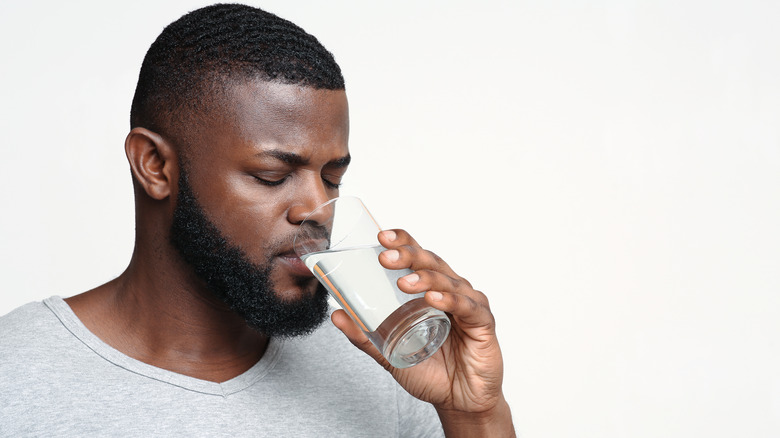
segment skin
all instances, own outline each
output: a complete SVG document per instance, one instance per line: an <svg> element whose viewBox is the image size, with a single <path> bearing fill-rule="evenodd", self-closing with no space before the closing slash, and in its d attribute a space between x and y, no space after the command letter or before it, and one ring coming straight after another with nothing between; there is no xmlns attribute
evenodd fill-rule
<svg viewBox="0 0 780 438"><path fill-rule="evenodd" d="M256 264L272 263L271 276L281 299L293 300L315 291L316 281L292 254L292 238L299 224L315 207L337 196L340 182L349 160L347 99L344 90L323 90L256 80L231 84L209 114L189 125L177 143L145 128L134 128L127 136L125 147L135 182L137 235L133 256L127 270L114 281L66 300L83 323L102 340L123 353L154 366L201 379L222 383L245 372L262 357L269 339L248 327L243 320L211 295L169 242L169 232L178 190L177 183L184 153L192 189L210 220ZM380 262L389 269L410 268L416 272L399 280L399 288L408 293L426 292L427 303L452 315L453 331L445 344L433 357L418 366L401 370L391 367L342 309L333 313L332 321L359 348L383 365L409 393L436 406L447 436L514 436L510 411L501 391L503 364L488 300L432 253L421 248L405 230L391 230L380 233L380 241L388 250L380 254ZM186 151L176 149L186 143Z"/></svg>

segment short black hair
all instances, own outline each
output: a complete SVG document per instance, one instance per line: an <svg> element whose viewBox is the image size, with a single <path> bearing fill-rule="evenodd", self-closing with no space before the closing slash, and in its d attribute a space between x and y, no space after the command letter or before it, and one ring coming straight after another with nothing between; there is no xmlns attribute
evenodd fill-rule
<svg viewBox="0 0 780 438"><path fill-rule="evenodd" d="M193 114L208 107L208 93L217 93L232 81L255 79L307 86L319 89L343 90L345 86L341 71L332 54L314 37L295 24L258 8L239 4L214 4L188 13L166 27L150 47L143 61L131 109L131 128L144 127L163 135L175 135L176 125L189 122Z"/></svg>

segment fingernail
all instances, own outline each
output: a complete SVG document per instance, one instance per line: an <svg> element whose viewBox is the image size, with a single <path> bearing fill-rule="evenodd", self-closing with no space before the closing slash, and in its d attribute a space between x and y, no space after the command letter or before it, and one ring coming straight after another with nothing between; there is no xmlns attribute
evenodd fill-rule
<svg viewBox="0 0 780 438"><path fill-rule="evenodd" d="M419 275L414 273L412 273L402 278L411 285L415 285L420 279Z"/></svg>
<svg viewBox="0 0 780 438"><path fill-rule="evenodd" d="M384 252L386 258L391 261L393 262L398 260L400 256L399 252L396 250L388 250Z"/></svg>
<svg viewBox="0 0 780 438"><path fill-rule="evenodd" d="M425 294L428 296L434 301L441 301L443 298L443 296L440 292L430 291Z"/></svg>
<svg viewBox="0 0 780 438"><path fill-rule="evenodd" d="M386 230L388 231L383 231L383 233L384 237L390 241L394 241L395 240L397 236L395 232L394 231Z"/></svg>

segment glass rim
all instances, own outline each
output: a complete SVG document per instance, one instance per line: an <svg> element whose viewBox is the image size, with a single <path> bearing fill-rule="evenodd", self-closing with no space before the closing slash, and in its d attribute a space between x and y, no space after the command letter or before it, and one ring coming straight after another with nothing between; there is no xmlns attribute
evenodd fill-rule
<svg viewBox="0 0 780 438"><path fill-rule="evenodd" d="M315 250L311 250L305 244L310 242L302 241L304 242L299 244L299 239L306 228L302 226L314 215L319 211L339 201L355 202L360 206L362 211L377 227L377 233L381 228L360 197L352 195L343 195L331 199L315 207L300 223L297 230L294 235L293 242L293 250L298 257L315 252L327 250L344 240L343 238L333 246L329 236L326 249L319 247ZM330 218L325 224L333 222L333 213ZM305 250L306 251L299 251L299 247ZM357 218L355 223L358 223Z"/></svg>

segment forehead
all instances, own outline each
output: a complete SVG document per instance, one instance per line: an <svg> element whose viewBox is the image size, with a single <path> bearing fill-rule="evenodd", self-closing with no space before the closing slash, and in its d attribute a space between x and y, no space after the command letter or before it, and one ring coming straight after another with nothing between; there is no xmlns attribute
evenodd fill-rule
<svg viewBox="0 0 780 438"><path fill-rule="evenodd" d="M301 149L323 146L339 149L341 154L346 154L349 128L348 105L345 91L318 89L310 87L256 80L234 82L226 85L199 125L200 142L195 140L196 154L215 152L215 148L220 148L222 153L228 152L225 147L235 150L243 148L258 149L281 146L292 152L306 152Z"/></svg>

